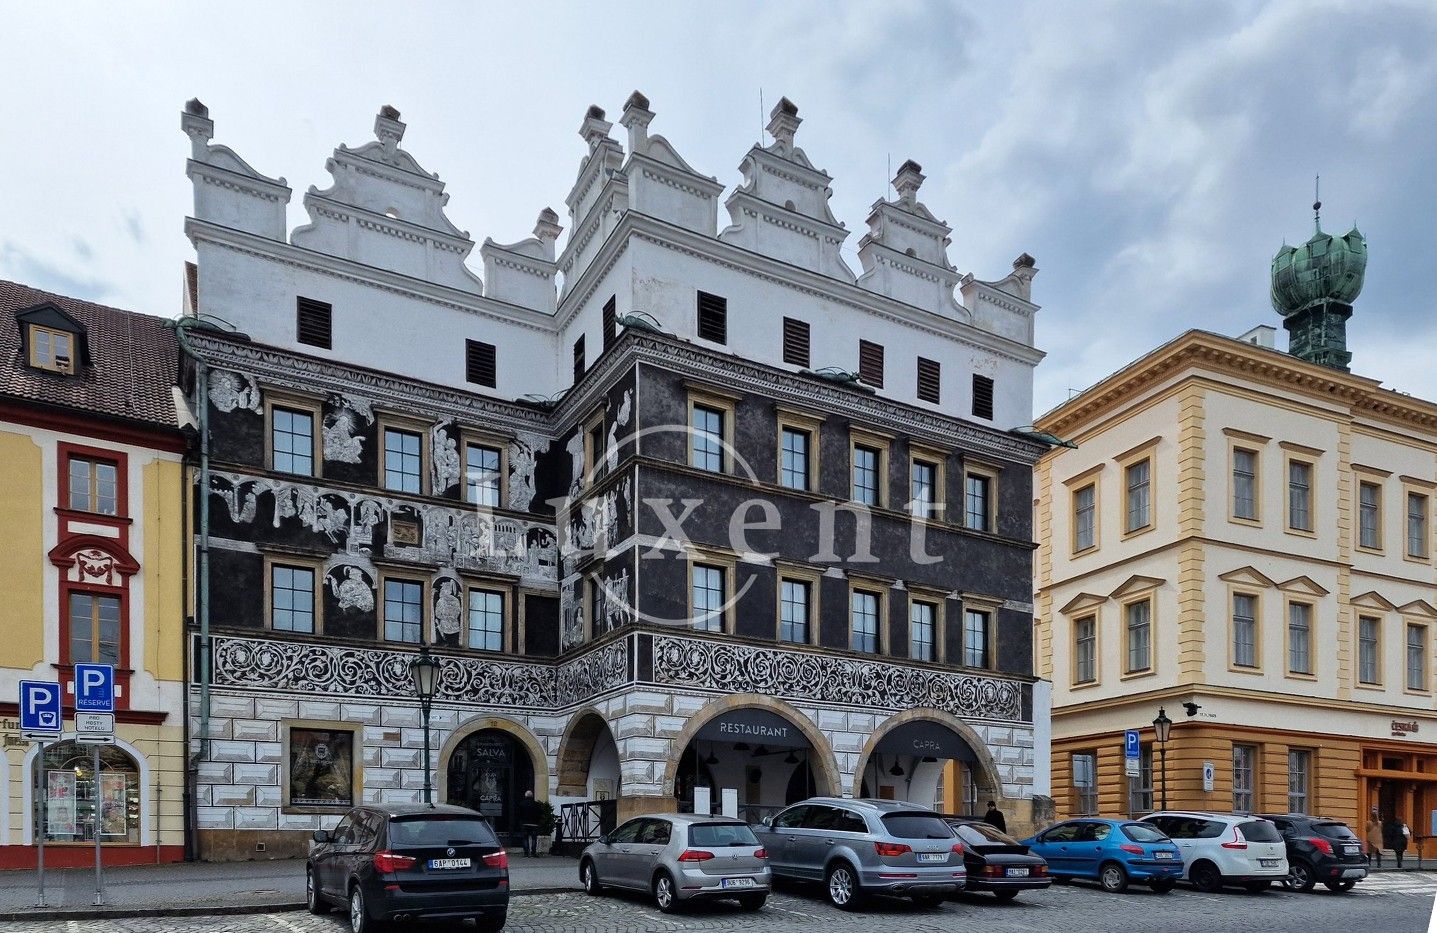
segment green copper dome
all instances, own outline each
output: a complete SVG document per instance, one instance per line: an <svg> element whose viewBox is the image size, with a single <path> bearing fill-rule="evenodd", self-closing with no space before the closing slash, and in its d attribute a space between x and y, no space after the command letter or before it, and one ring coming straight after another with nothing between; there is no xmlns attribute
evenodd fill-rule
<svg viewBox="0 0 1437 933"><path fill-rule="evenodd" d="M1323 232L1319 225L1314 235L1300 247L1283 246L1273 259L1271 270L1271 300L1274 308L1286 318L1306 308L1330 302L1351 305L1360 293L1363 286L1367 254L1365 238L1355 227L1345 236L1335 237Z"/></svg>

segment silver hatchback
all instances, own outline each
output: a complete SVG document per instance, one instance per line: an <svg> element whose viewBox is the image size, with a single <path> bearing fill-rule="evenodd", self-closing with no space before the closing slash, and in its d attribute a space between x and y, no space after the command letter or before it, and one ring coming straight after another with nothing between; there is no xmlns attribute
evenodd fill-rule
<svg viewBox="0 0 1437 933"><path fill-rule="evenodd" d="M935 812L909 803L880 800L827 798L812 798L783 810L757 830L756 836L768 852L772 872L777 877L823 882L830 903L843 910L853 909L870 893L906 896L923 905L934 907L966 885L963 848L950 826Z"/></svg>
<svg viewBox="0 0 1437 933"><path fill-rule="evenodd" d="M756 911L764 906L772 883L766 853L747 824L731 818L681 814L658 814L634 817L586 848L579 859L580 880L587 894L598 895L607 887L651 892L660 911L673 912L682 902L699 898L735 898L745 910Z"/></svg>

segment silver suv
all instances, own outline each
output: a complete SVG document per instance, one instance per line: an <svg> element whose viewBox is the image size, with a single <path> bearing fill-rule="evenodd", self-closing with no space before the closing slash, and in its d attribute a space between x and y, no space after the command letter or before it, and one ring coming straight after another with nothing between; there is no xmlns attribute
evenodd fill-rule
<svg viewBox="0 0 1437 933"><path fill-rule="evenodd" d="M812 798L785 809L755 829L756 837L765 846L773 876L799 880L823 881L829 901L842 910L854 909L868 893L910 897L920 905L935 906L964 887L966 880L962 846L949 826L936 812L904 802L864 799Z"/></svg>

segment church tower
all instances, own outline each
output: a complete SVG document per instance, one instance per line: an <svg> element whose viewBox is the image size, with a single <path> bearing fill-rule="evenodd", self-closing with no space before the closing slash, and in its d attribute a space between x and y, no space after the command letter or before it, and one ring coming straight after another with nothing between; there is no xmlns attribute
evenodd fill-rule
<svg viewBox="0 0 1437 933"><path fill-rule="evenodd" d="M1273 259L1271 271L1271 298L1273 306L1284 317L1284 326L1289 332L1289 353L1303 360L1346 371L1352 357L1346 346L1346 322L1353 312L1352 303L1362 290L1367 256L1366 240L1355 227L1343 237L1334 237L1320 229L1320 200L1313 203L1315 234L1304 244L1295 248L1284 244Z"/></svg>

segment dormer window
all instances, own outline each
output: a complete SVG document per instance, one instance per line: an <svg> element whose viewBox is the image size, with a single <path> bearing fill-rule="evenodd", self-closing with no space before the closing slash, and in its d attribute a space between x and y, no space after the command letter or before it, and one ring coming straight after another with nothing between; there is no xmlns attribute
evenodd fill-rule
<svg viewBox="0 0 1437 933"><path fill-rule="evenodd" d="M67 332L31 324L30 331L30 365L37 368L68 374L74 373L74 342L73 335Z"/></svg>
<svg viewBox="0 0 1437 933"><path fill-rule="evenodd" d="M22 342L22 357L29 366L35 369L66 375L73 375L90 362L85 329L81 323L50 302L17 312L16 319Z"/></svg>

